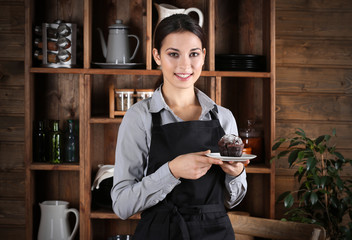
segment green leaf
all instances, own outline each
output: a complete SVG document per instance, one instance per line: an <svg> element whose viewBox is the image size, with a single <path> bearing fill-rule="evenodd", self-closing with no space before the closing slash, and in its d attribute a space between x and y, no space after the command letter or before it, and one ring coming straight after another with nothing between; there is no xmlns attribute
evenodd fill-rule
<svg viewBox="0 0 352 240"><path fill-rule="evenodd" d="M321 188L325 188L325 185L327 180L327 176L324 176L320 178L320 184Z"/></svg>
<svg viewBox="0 0 352 240"><path fill-rule="evenodd" d="M290 154L288 158L288 163L289 161L290 166L294 163L297 158L298 154L300 151L299 149L294 149L296 150L293 150Z"/></svg>
<svg viewBox="0 0 352 240"><path fill-rule="evenodd" d="M297 129L300 130L295 132L296 134L301 136L305 138L306 136L304 130L303 130L300 128Z"/></svg>
<svg viewBox="0 0 352 240"><path fill-rule="evenodd" d="M291 193L287 195L284 199L284 206L287 208L291 207L293 205L294 201L294 199Z"/></svg>
<svg viewBox="0 0 352 240"><path fill-rule="evenodd" d="M314 205L317 203L318 199L318 197L316 193L315 192L311 192L310 199L311 204Z"/></svg>
<svg viewBox="0 0 352 240"><path fill-rule="evenodd" d="M272 149L273 151L278 149L280 146L285 140L286 139L282 138L280 140L273 145Z"/></svg>
<svg viewBox="0 0 352 240"><path fill-rule="evenodd" d="M344 187L343 184L344 186L343 182L339 176L337 176L336 183L339 189L342 190L343 190Z"/></svg>
<svg viewBox="0 0 352 240"><path fill-rule="evenodd" d="M330 201L331 205L335 208L338 208L339 202L336 196L332 196L330 199Z"/></svg>
<svg viewBox="0 0 352 240"><path fill-rule="evenodd" d="M334 127L332 131L332 136L336 136L336 129Z"/></svg>
<svg viewBox="0 0 352 240"><path fill-rule="evenodd" d="M315 141L315 144L318 145L324 140L326 135L321 135L323 136L319 136Z"/></svg>
<svg viewBox="0 0 352 240"><path fill-rule="evenodd" d="M333 154L339 159L342 159L340 160L344 159L344 156L342 154L338 152L334 152Z"/></svg>
<svg viewBox="0 0 352 240"><path fill-rule="evenodd" d="M286 150L281 152L276 156L279 158L286 156L290 151L288 150Z"/></svg>
<svg viewBox="0 0 352 240"><path fill-rule="evenodd" d="M278 200L277 198L277 202L281 201L288 195L292 193L289 191L287 191L279 195Z"/></svg>
<svg viewBox="0 0 352 240"><path fill-rule="evenodd" d="M315 158L310 158L312 157L308 158L307 165L307 171L313 170L315 168L317 161Z"/></svg>

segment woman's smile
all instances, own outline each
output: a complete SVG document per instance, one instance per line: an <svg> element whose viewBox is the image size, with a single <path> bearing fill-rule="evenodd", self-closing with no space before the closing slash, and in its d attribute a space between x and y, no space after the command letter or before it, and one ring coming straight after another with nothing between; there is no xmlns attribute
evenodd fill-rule
<svg viewBox="0 0 352 240"><path fill-rule="evenodd" d="M182 81L186 81L194 74L192 73L175 73L174 75Z"/></svg>

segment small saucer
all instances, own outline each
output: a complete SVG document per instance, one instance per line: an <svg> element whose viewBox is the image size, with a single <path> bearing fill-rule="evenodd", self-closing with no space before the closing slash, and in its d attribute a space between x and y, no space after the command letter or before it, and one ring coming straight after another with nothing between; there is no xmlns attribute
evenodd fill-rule
<svg viewBox="0 0 352 240"><path fill-rule="evenodd" d="M127 63L123 64L107 63L102 63L92 62L92 64L96 65L102 68L109 69L133 69L146 67L144 63Z"/></svg>

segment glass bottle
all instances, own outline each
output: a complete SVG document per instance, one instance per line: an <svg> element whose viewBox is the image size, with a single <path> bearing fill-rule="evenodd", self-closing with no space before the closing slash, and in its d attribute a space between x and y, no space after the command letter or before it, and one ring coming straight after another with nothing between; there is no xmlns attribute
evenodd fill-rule
<svg viewBox="0 0 352 240"><path fill-rule="evenodd" d="M45 162L47 161L46 156L46 133L44 127L44 122L41 120L36 122L35 123L33 135L33 161L38 162Z"/></svg>
<svg viewBox="0 0 352 240"><path fill-rule="evenodd" d="M53 120L52 123L51 130L48 135L49 135L49 155L48 153L49 158L49 162L55 164L62 163L62 134L59 128L59 120Z"/></svg>
<svg viewBox="0 0 352 240"><path fill-rule="evenodd" d="M78 125L74 120L70 119L68 120L67 121L68 125L68 129L65 138L65 162L74 163L80 162L79 161L79 146Z"/></svg>

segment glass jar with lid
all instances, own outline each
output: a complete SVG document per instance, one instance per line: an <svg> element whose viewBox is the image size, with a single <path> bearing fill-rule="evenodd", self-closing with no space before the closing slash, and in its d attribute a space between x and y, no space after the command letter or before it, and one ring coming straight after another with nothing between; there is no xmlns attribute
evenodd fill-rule
<svg viewBox="0 0 352 240"><path fill-rule="evenodd" d="M255 127L255 120L247 120L247 125L245 128L241 128L240 131L240 136L244 144L244 148L251 149L251 154L253 154L257 156L257 157L251 160L251 163L260 163L264 162L264 155L263 140L263 136L262 131L261 131Z"/></svg>
<svg viewBox="0 0 352 240"><path fill-rule="evenodd" d="M153 95L154 89L136 89L136 100L137 102L150 97Z"/></svg>
<svg viewBox="0 0 352 240"><path fill-rule="evenodd" d="M134 102L133 99L134 89L115 89L116 111L126 111L132 106Z"/></svg>

